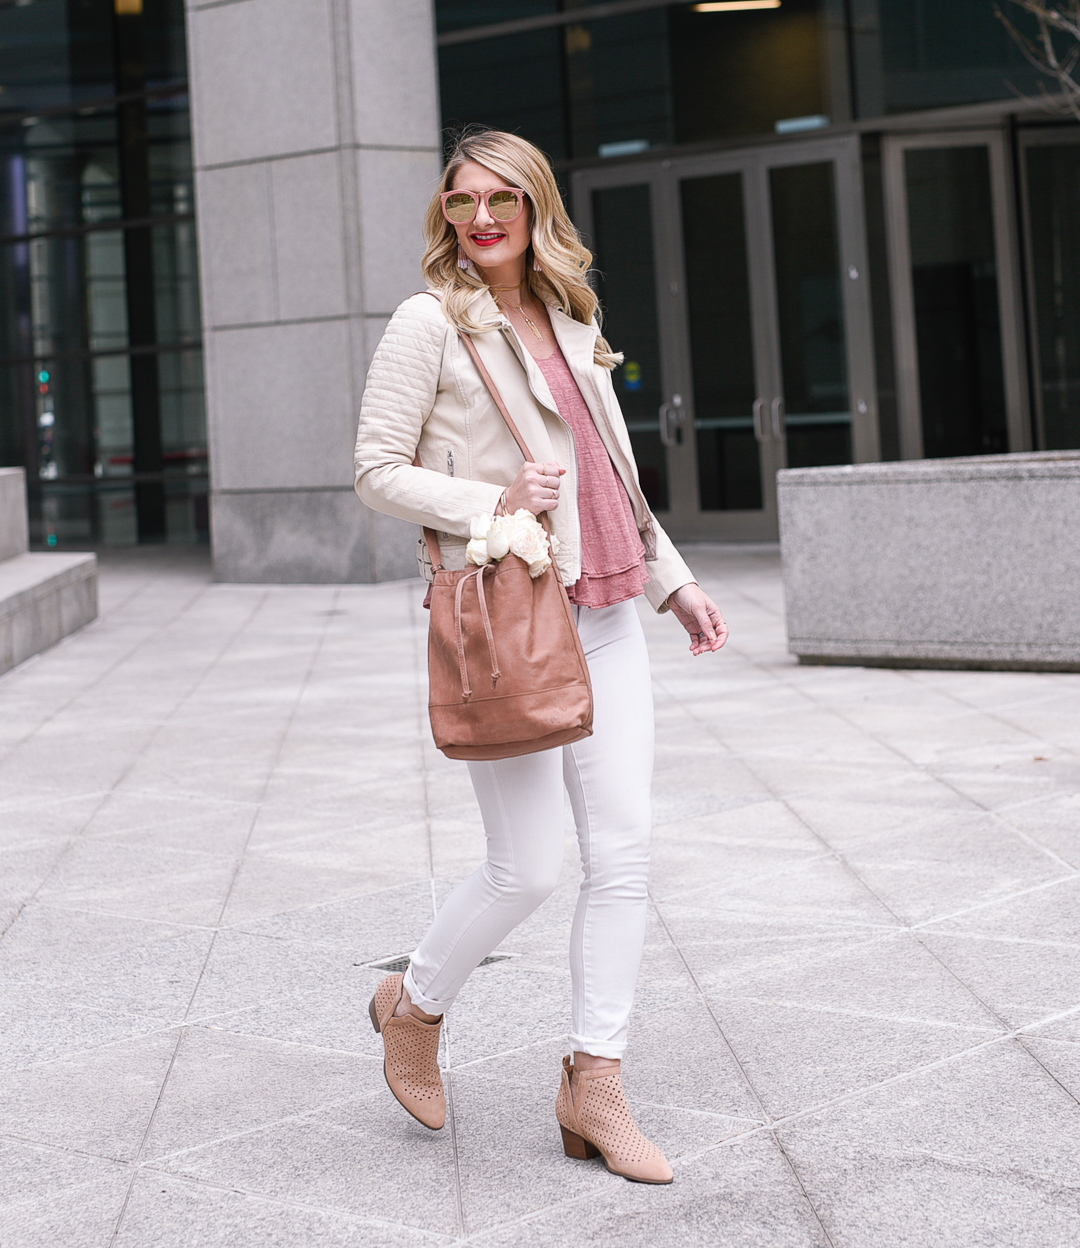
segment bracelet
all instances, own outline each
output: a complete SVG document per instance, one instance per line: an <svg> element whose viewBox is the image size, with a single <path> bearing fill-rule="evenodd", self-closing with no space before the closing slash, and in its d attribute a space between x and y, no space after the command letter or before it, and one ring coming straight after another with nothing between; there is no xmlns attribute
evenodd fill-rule
<svg viewBox="0 0 1080 1248"><path fill-rule="evenodd" d="M507 495L508 489L504 489L501 494L496 509L496 514L499 514L500 510L503 516L509 515L509 511L507 499Z"/></svg>

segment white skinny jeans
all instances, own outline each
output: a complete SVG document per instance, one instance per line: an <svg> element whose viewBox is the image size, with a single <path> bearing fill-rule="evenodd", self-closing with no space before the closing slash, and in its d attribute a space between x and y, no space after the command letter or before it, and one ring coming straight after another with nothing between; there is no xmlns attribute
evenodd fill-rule
<svg viewBox="0 0 1080 1248"><path fill-rule="evenodd" d="M411 959L404 985L413 1003L429 1014L445 1013L476 966L552 893L558 881L563 855L564 829L563 787L570 792L584 872L570 938L572 1049L603 1057L620 1058L625 1050L628 1022L645 937L654 739L653 707L647 647L634 604L628 601L605 609L573 608L594 688L594 732L577 743L517 758L468 764L487 837L487 860L450 895Z"/></svg>

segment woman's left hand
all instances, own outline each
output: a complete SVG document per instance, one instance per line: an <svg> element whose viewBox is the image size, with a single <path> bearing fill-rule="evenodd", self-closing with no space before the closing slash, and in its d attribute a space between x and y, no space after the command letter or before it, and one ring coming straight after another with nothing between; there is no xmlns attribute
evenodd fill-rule
<svg viewBox="0 0 1080 1248"><path fill-rule="evenodd" d="M718 651L727 641L728 629L720 609L696 583L690 582L670 595L669 604L672 611L689 634L691 641L690 649L693 655Z"/></svg>

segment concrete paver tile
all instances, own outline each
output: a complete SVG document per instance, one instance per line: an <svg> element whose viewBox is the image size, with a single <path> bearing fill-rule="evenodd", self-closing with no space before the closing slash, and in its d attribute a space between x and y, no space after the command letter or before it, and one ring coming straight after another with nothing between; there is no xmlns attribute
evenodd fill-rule
<svg viewBox="0 0 1080 1248"><path fill-rule="evenodd" d="M869 887L904 921L918 923L1009 896L1014 893L1061 877L1065 872L1056 860L1025 840L991 814L979 812L950 812L920 821L912 827L871 843L848 848L844 857Z"/></svg>
<svg viewBox="0 0 1080 1248"><path fill-rule="evenodd" d="M75 964L103 959L115 953L126 956L132 950L192 935L193 929L184 925L136 918L88 909L84 911L55 907L36 901L24 907L17 923L6 932L0 948L0 974L13 979L21 979L39 972L49 973ZM210 933L206 932L204 939L209 942Z"/></svg>
<svg viewBox="0 0 1080 1248"><path fill-rule="evenodd" d="M1080 1005L1080 981L1076 969L1080 953L1080 928L1076 917L1080 902L1080 878L1072 878L919 929L919 939L1012 1027L1020 1027Z"/></svg>
<svg viewBox="0 0 1080 1248"><path fill-rule="evenodd" d="M1020 1043L1076 1101L1080 1104L1080 1045L1074 1041L1053 1039L1037 1031L1020 1038ZM1069 1137L1076 1140L1077 1132L1074 1126Z"/></svg>
<svg viewBox="0 0 1080 1248"><path fill-rule="evenodd" d="M38 893L38 899L54 906L81 909L92 907L134 917L193 924L212 924L217 921L235 870L235 861L219 855L161 848L152 845L124 845L88 839L76 843L63 857Z"/></svg>
<svg viewBox="0 0 1080 1248"><path fill-rule="evenodd" d="M801 924L846 925L893 928L899 925L895 916L840 858L823 851L818 855L791 856L777 863L766 858L750 871L711 881L706 875L700 885L664 902L663 911L678 944L691 939L718 915L729 921L741 916L760 921L778 921Z"/></svg>
<svg viewBox="0 0 1080 1248"><path fill-rule="evenodd" d="M377 1244L382 1248L443 1248L454 1240L392 1222L393 1208L388 1208L388 1220L369 1220L246 1192L225 1190L200 1181L179 1179L147 1168L138 1176L120 1227L116 1248L210 1248L298 1248L302 1245L317 1245L321 1248L350 1248Z"/></svg>
<svg viewBox="0 0 1080 1248"><path fill-rule="evenodd" d="M478 1234L471 1242L486 1248L548 1248L555 1243L584 1248L617 1248L630 1242L658 1248L712 1248L716 1245L737 1245L741 1248L827 1248L828 1242L810 1204L774 1139L763 1133L723 1145L690 1162L677 1163L675 1182L667 1188L628 1183L604 1171L600 1160L572 1163L575 1168L598 1171L605 1182L603 1191L578 1194L584 1180L576 1178L563 1186L563 1201L536 1214Z"/></svg>
<svg viewBox="0 0 1080 1248"><path fill-rule="evenodd" d="M782 875L828 856L829 851L808 832L800 846L763 844L757 845L713 839L701 825L707 820L697 819L701 834L696 840L683 835L679 839L659 837L653 847L650 869L650 894L659 901L668 902L687 896L692 897L701 889L703 880L766 878Z"/></svg>
<svg viewBox="0 0 1080 1248"><path fill-rule="evenodd" d="M380 1070L371 1063L361 1087L354 1087L355 1096L346 1102L228 1136L156 1161L157 1169L258 1195L295 1202L326 1211L394 1221L439 1235L455 1235L459 1228L452 1136L448 1129L433 1133L414 1120L392 1100ZM313 1056L307 1051L303 1060L310 1065Z"/></svg>
<svg viewBox="0 0 1080 1248"><path fill-rule="evenodd" d="M710 998L758 1000L848 1010L900 1021L968 1028L974 1032L990 1034L1002 1030L1000 1022L948 967L907 932L863 933L846 929L796 931L755 925L728 925L726 938L682 943L681 950Z"/></svg>
<svg viewBox="0 0 1080 1248"><path fill-rule="evenodd" d="M332 860L342 857L340 850L329 854L330 861L320 861L317 851L309 851L306 841L292 852L253 852L246 855L229 895L222 922L228 925L245 924L289 910L306 907L325 901L378 890L426 877L426 853L421 850L410 858L403 852L399 863L384 863L355 854L350 862Z"/></svg>
<svg viewBox="0 0 1080 1248"><path fill-rule="evenodd" d="M257 812L255 803L218 801L212 797L189 793L183 794L146 793L121 788L111 792L86 827L84 838L135 848L146 847L219 855L234 860L242 853Z"/></svg>
<svg viewBox="0 0 1080 1248"><path fill-rule="evenodd" d="M128 1161L135 1161L176 1048L180 1032L172 1029L102 1046L0 1075L0 1121L31 1130L35 1140L61 1148Z"/></svg>
<svg viewBox="0 0 1080 1248"><path fill-rule="evenodd" d="M346 898L295 909L240 924L235 929L253 936L341 949L350 954L354 962L365 963L408 953L419 941L434 916L431 881L423 879L353 895Z"/></svg>
<svg viewBox="0 0 1080 1248"><path fill-rule="evenodd" d="M14 848L24 844L36 844L48 839L54 840L58 846L68 839L78 835L89 825L91 819L107 797L107 790L97 790L65 799L53 800L51 795L38 794L9 802L0 801L0 849Z"/></svg>
<svg viewBox="0 0 1080 1248"><path fill-rule="evenodd" d="M291 1045L261 1037L238 1035L207 1026L186 1027L145 1146L145 1157L163 1168L183 1168L170 1163L214 1142L248 1138L252 1132L287 1119L292 1122L314 1109L343 1102L355 1095L364 1080L374 1085L376 1073L381 1083L381 1069L358 1055Z"/></svg>
<svg viewBox="0 0 1080 1248"><path fill-rule="evenodd" d="M44 1245L62 1245L66 1248L98 1248L109 1243L119 1217L131 1179L131 1169L108 1160L80 1156L64 1151L43 1148L0 1137L0 1242L7 1248L40 1248Z"/></svg>
<svg viewBox="0 0 1080 1248"><path fill-rule="evenodd" d="M51 959L20 960L11 965L2 964L10 982L54 997L69 1007L131 1015L165 1024L181 1021L195 990L213 935L204 928L163 939L146 939L142 942L103 948L91 933L83 950L73 951L61 962ZM85 916L79 913L76 926L86 929Z"/></svg>
<svg viewBox="0 0 1080 1248"><path fill-rule="evenodd" d="M1047 1248L1068 1248L1073 1244L1080 1207L1080 1120L1075 1101L1014 1042L1004 1042L780 1129L780 1136L835 1243L889 1245L934 1248L942 1244L1038 1244Z"/></svg>
<svg viewBox="0 0 1080 1248"><path fill-rule="evenodd" d="M253 935L237 929L228 929L218 932L191 1004L190 1018L208 1019L270 1001L284 1001L293 996L309 1001L326 993L340 991L340 980L368 979L363 971L353 966L358 960L347 948Z"/></svg>
<svg viewBox="0 0 1080 1248"><path fill-rule="evenodd" d="M974 1047L991 1036L992 1032L833 1007L804 1006L758 998L725 997L708 993L710 1006L749 1080L773 1118L801 1112Z"/></svg>
<svg viewBox="0 0 1080 1248"><path fill-rule="evenodd" d="M36 1063L83 1051L116 1041L146 1035L161 1029L161 1019L88 1006L76 1001L71 1001L52 983L43 986L8 980L0 982L5 1022L0 1031L0 1071L19 1070Z"/></svg>
<svg viewBox="0 0 1080 1248"><path fill-rule="evenodd" d="M1035 799L1000 807L997 812L1008 823L1030 836L1041 845L1080 871L1080 784Z"/></svg>

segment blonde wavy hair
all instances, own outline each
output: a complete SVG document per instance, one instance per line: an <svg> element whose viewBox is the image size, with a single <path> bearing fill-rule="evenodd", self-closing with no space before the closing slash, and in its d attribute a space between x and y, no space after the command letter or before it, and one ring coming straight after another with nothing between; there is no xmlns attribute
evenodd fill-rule
<svg viewBox="0 0 1080 1248"><path fill-rule="evenodd" d="M427 284L441 292L444 314L456 329L469 333L483 332L494 327L472 319L467 310L477 293L488 288L475 266L463 270L458 264L458 243L456 231L443 215L440 194L451 189L461 167L470 161L481 165L503 179L506 185L525 190L531 217L531 243L525 258L526 279L531 292L539 299L556 302L574 319L584 324L600 323L598 299L586 277L593 258L567 215L550 163L535 145L512 133L477 127L464 130L454 141L443 175L426 213L424 228L427 245L421 265ZM613 352L603 336L598 336L594 353L595 362L610 370L622 363L623 355ZM533 266L534 258L540 263L539 272Z"/></svg>

